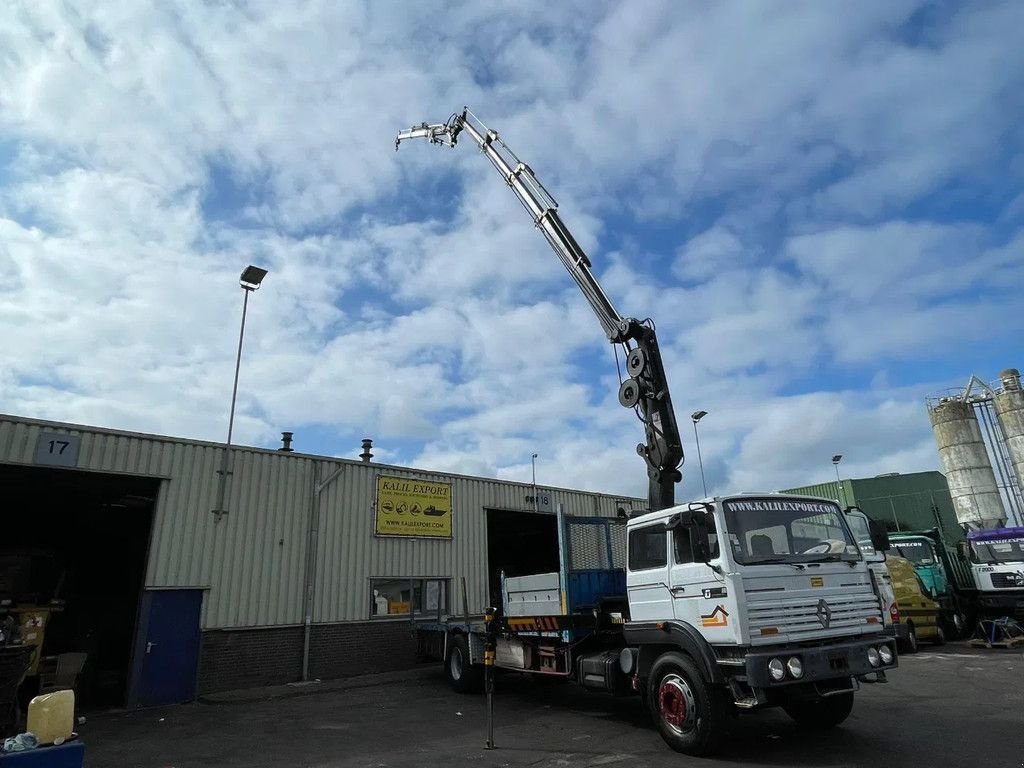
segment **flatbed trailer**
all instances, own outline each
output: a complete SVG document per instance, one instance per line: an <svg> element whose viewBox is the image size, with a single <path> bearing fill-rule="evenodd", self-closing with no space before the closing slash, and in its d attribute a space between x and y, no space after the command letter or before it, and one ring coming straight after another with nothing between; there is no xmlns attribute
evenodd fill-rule
<svg viewBox="0 0 1024 768"><path fill-rule="evenodd" d="M501 577L501 606L489 624L483 614L447 615L415 622L421 656L443 660L448 681L459 691L479 688L489 632L494 646L494 668L512 671L574 679L582 674L578 662L586 654L614 655L616 661L623 645L622 626L628 613L625 572L625 520L606 518L568 516L558 513L559 572Z"/></svg>

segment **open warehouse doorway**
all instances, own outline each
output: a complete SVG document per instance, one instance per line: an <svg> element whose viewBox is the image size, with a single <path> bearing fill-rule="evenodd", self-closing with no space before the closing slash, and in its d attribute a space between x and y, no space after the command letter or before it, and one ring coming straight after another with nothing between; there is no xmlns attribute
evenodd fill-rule
<svg viewBox="0 0 1024 768"><path fill-rule="evenodd" d="M493 606L500 607L501 603L500 577L502 572L507 576L518 576L541 573L550 573L559 571L559 560L557 518L555 514L489 509L487 513L487 529L488 581L490 601Z"/></svg>
<svg viewBox="0 0 1024 768"><path fill-rule="evenodd" d="M22 699L34 695L57 658L82 665L75 696L84 708L125 705L141 593L143 588L151 528L160 479L0 463L0 490L6 511L0 544L0 621L17 622L24 642L40 646L21 690Z"/></svg>

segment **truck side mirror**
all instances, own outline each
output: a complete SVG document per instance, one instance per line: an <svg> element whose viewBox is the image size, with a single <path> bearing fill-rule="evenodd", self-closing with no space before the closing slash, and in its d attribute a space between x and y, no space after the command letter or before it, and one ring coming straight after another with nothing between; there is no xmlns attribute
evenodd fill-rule
<svg viewBox="0 0 1024 768"><path fill-rule="evenodd" d="M885 552L891 549L888 532L884 525L878 521L869 519L869 529L871 542L876 551L881 552Z"/></svg>
<svg viewBox="0 0 1024 768"><path fill-rule="evenodd" d="M958 553L964 560L970 560L970 554L968 542L965 540L959 540L956 545Z"/></svg>

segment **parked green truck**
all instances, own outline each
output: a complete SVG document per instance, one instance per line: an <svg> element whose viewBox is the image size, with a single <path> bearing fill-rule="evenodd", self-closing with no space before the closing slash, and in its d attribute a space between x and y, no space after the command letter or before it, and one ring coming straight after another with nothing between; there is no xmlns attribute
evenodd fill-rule
<svg viewBox="0 0 1024 768"><path fill-rule="evenodd" d="M890 533L891 551L911 562L931 598L939 603L942 622L947 635L952 638L959 638L974 627L976 614L977 592L969 565L958 547L947 542L938 527L925 531Z"/></svg>

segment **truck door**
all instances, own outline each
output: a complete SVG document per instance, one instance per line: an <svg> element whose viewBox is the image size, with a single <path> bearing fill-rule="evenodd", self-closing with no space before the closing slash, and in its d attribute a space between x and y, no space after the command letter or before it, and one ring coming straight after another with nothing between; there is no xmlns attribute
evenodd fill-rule
<svg viewBox="0 0 1024 768"><path fill-rule="evenodd" d="M738 617L734 616L735 597L729 597L724 578L715 572L707 563L694 561L688 528L681 526L672 530L671 539L670 592L672 596L674 618L694 626L712 643L734 641ZM712 560L718 557L717 542L712 547Z"/></svg>
<svg viewBox="0 0 1024 768"><path fill-rule="evenodd" d="M628 531L628 556L627 589L631 621L662 621L673 618L672 598L669 591L668 544L670 534L665 528L663 520L653 524L634 528Z"/></svg>

